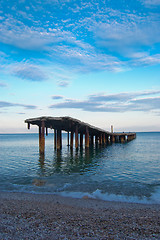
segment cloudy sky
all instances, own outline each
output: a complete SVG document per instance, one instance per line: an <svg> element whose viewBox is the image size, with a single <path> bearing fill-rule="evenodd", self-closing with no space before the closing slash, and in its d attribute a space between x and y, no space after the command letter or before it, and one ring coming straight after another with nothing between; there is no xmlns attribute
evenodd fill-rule
<svg viewBox="0 0 160 240"><path fill-rule="evenodd" d="M114 125L114 131L160 131L160 4L160 0L86 0L1 0L0 5L0 127L0 133L27 132L24 120L28 118L46 115L51 116L70 116L110 131L110 125ZM31 128L33 132L38 130L35 128Z"/></svg>

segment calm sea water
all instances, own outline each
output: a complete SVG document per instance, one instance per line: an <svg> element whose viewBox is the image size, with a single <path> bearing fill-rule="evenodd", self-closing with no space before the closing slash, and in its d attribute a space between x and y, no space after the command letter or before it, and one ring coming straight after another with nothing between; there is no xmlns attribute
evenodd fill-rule
<svg viewBox="0 0 160 240"><path fill-rule="evenodd" d="M153 203L160 203L160 133L153 133L137 133L137 138L130 142L123 144L118 143L110 145L106 147L94 147L86 151L85 149L77 151L75 150L71 151L67 146L67 135L63 134L63 149L58 152L53 149L53 136L51 133L46 139L46 151L44 158L39 156L38 143L38 134L0 134L0 190L5 191L31 192L40 193L54 193L66 196L70 196L78 198L88 195L90 197L108 200L134 202Z"/></svg>

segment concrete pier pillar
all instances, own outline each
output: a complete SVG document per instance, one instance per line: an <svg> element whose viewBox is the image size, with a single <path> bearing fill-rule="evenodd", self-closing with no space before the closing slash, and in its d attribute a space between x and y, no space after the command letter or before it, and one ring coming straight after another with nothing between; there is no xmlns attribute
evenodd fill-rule
<svg viewBox="0 0 160 240"><path fill-rule="evenodd" d="M41 126L39 126L39 153L41 153Z"/></svg>
<svg viewBox="0 0 160 240"><path fill-rule="evenodd" d="M106 135L106 143L108 146L109 142L109 137L110 136Z"/></svg>
<svg viewBox="0 0 160 240"><path fill-rule="evenodd" d="M96 134L95 139L95 144L98 144L98 136Z"/></svg>
<svg viewBox="0 0 160 240"><path fill-rule="evenodd" d="M62 130L60 130L60 147L62 150Z"/></svg>
<svg viewBox="0 0 160 240"><path fill-rule="evenodd" d="M103 143L106 144L106 136L104 132L103 137Z"/></svg>
<svg viewBox="0 0 160 240"><path fill-rule="evenodd" d="M54 146L55 150L57 146L57 131L58 130L54 129Z"/></svg>
<svg viewBox="0 0 160 240"><path fill-rule="evenodd" d="M115 143L115 136L111 135L111 143Z"/></svg>
<svg viewBox="0 0 160 240"><path fill-rule="evenodd" d="M100 134L99 139L99 144L102 145L103 143L103 138L102 134Z"/></svg>
<svg viewBox="0 0 160 240"><path fill-rule="evenodd" d="M120 139L120 143L125 143L125 135L123 135L119 137Z"/></svg>
<svg viewBox="0 0 160 240"><path fill-rule="evenodd" d="M67 146L69 146L69 130L67 133Z"/></svg>
<svg viewBox="0 0 160 240"><path fill-rule="evenodd" d="M75 148L78 149L78 126L76 126L75 133Z"/></svg>
<svg viewBox="0 0 160 240"><path fill-rule="evenodd" d="M41 126L39 126L39 151L41 155L42 153L42 156L45 152L45 123L43 120L41 123Z"/></svg>
<svg viewBox="0 0 160 240"><path fill-rule="evenodd" d="M70 146L71 150L73 147L73 141L74 133L75 132L71 131L70 144Z"/></svg>
<svg viewBox="0 0 160 240"><path fill-rule="evenodd" d="M94 136L92 134L90 137L90 142L92 146L93 144L94 141L93 140Z"/></svg>
<svg viewBox="0 0 160 240"><path fill-rule="evenodd" d="M83 133L81 133L80 136L80 147L83 147Z"/></svg>
<svg viewBox="0 0 160 240"><path fill-rule="evenodd" d="M46 128L46 136L48 136L48 128Z"/></svg>
<svg viewBox="0 0 160 240"><path fill-rule="evenodd" d="M61 130L57 130L57 150L60 150L62 146L61 140L62 142L61 137Z"/></svg>
<svg viewBox="0 0 160 240"><path fill-rule="evenodd" d="M132 135L128 135L127 140L128 141L129 141L133 140Z"/></svg>
<svg viewBox="0 0 160 240"><path fill-rule="evenodd" d="M88 148L89 148L89 132L88 127L86 127L85 140L85 147Z"/></svg>

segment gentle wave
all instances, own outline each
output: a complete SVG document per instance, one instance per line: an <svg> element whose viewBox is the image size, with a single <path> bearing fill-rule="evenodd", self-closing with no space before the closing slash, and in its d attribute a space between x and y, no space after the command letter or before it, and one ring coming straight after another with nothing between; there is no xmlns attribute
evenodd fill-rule
<svg viewBox="0 0 160 240"><path fill-rule="evenodd" d="M95 192L91 193L85 192L87 193L81 192L60 192L55 194L66 197L79 198L86 198L97 199L106 201L123 202L133 203L150 204L160 204L160 188L158 188L156 192L150 197L149 198L145 197L140 198L135 196L116 195L114 194L102 193L102 191L98 189Z"/></svg>
<svg viewBox="0 0 160 240"><path fill-rule="evenodd" d="M3 191L9 191L55 194L79 198L86 197L108 201L135 202L136 203L156 203L160 204L160 179L159 175L160 169L160 133L139 133L136 140L125 144L115 144L98 148L94 147L87 152L84 148L78 151L72 151L66 146L67 142L67 135L64 135L63 149L59 152L53 150L53 136L46 137L46 153L44 158L40 158L38 150L38 135L0 135L0 157L1 165L0 188Z"/></svg>

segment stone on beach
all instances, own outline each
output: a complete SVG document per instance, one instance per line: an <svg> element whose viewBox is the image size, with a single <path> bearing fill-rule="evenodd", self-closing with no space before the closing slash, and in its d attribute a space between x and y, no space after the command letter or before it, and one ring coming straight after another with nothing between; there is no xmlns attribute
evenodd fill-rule
<svg viewBox="0 0 160 240"><path fill-rule="evenodd" d="M0 192L0 215L1 219L0 226L0 239L12 239L16 240L23 239L52 239L56 240L63 239L88 239L92 240L103 239L121 239L130 239L143 240L160 239L160 205L155 205L135 204L115 202L110 202L92 199L76 199L47 194L36 194L14 193L6 193Z"/></svg>

